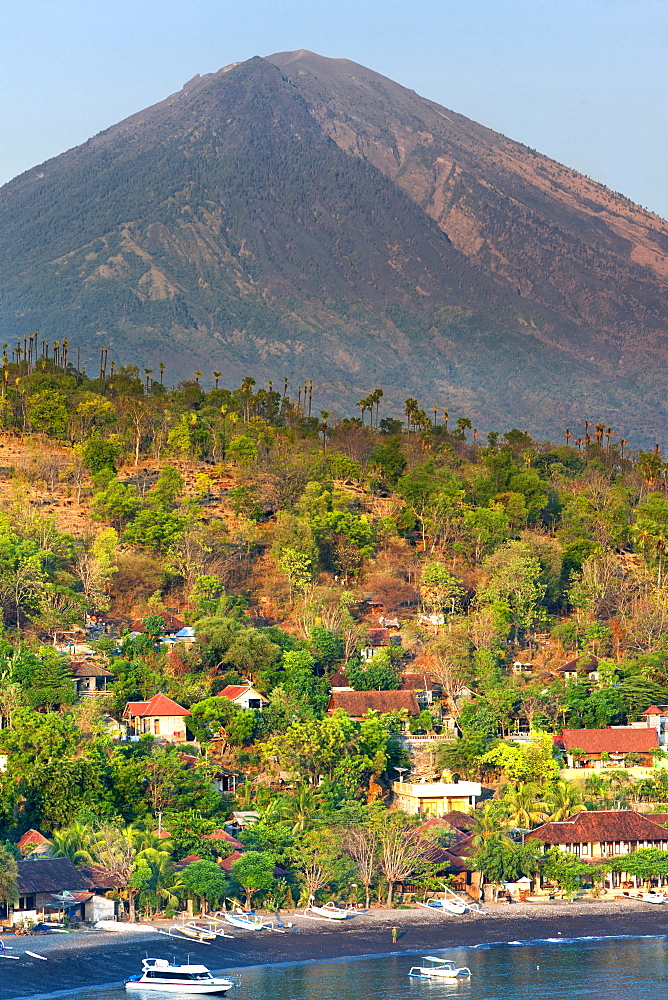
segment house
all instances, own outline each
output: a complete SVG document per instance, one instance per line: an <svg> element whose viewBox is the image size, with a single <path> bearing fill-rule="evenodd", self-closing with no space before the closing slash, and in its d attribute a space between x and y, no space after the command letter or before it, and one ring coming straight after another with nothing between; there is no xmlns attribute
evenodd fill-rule
<svg viewBox="0 0 668 1000"><path fill-rule="evenodd" d="M18 841L17 846L23 857L36 857L50 854L51 842L36 829L30 829L24 833Z"/></svg>
<svg viewBox="0 0 668 1000"><path fill-rule="evenodd" d="M233 811L230 818L226 824L226 827L231 827L235 832L240 830L247 829L260 819L259 813L251 810Z"/></svg>
<svg viewBox="0 0 668 1000"><path fill-rule="evenodd" d="M10 916L7 907L0 903L0 915L10 919L12 923L28 919L36 920L44 918L45 911L72 910L83 917L83 906L93 895L91 883L87 876L68 859L64 858L43 858L18 861L18 902ZM66 905L67 899L57 899L66 892L72 901L71 908Z"/></svg>
<svg viewBox="0 0 668 1000"><path fill-rule="evenodd" d="M345 711L347 715L356 720L362 720L370 710L382 714L405 711L410 717L417 717L421 711L417 700L414 691L400 691L347 691L331 692L327 713L331 715L338 709Z"/></svg>
<svg viewBox="0 0 668 1000"><path fill-rule="evenodd" d="M584 679L595 682L599 681L599 660L594 654L588 654L576 657L559 667L558 671L566 681L576 681L579 679Z"/></svg>
<svg viewBox="0 0 668 1000"><path fill-rule="evenodd" d="M351 692L354 690L350 684L349 680L343 671L339 670L332 675L329 679L330 687L332 692Z"/></svg>
<svg viewBox="0 0 668 1000"><path fill-rule="evenodd" d="M401 645L401 636L391 634L388 628L370 629L368 634L360 651L361 660L366 663L370 662L382 649L388 648L392 645Z"/></svg>
<svg viewBox="0 0 668 1000"><path fill-rule="evenodd" d="M653 765L652 751L658 751L659 745L656 730L652 728L639 729L628 727L610 727L602 729L586 729L566 730L562 732L561 740L566 756L568 768L576 769L613 767L617 768L635 765L648 767Z"/></svg>
<svg viewBox="0 0 668 1000"><path fill-rule="evenodd" d="M442 686L436 682L426 673L402 673L400 679L400 689L414 691L418 703L422 709L431 709L436 715L440 715L440 699L442 691Z"/></svg>
<svg viewBox="0 0 668 1000"><path fill-rule="evenodd" d="M557 846L562 852L575 854L584 861L595 861L607 858L615 858L646 848L668 849L668 830L651 819L649 815L629 810L581 811L566 820L548 822L526 834L524 840L536 839L544 843L546 848ZM608 888L616 888L629 877L623 872L613 872L608 875Z"/></svg>
<svg viewBox="0 0 668 1000"><path fill-rule="evenodd" d="M161 619L163 623L163 628L164 636L173 638L175 635L186 627L184 622L178 618L166 612L162 612L155 614L145 615L144 618L134 619L130 625L130 631L135 634L146 633L145 619L148 617Z"/></svg>
<svg viewBox="0 0 668 1000"><path fill-rule="evenodd" d="M89 696L106 692L107 678L114 678L114 674L93 660L85 661L70 661L68 665L73 677L76 693L80 696Z"/></svg>
<svg viewBox="0 0 668 1000"><path fill-rule="evenodd" d="M185 718L191 715L190 711L184 708L162 693L157 693L149 701L128 702L123 713L123 718L127 723L131 731L131 735L139 736L145 734L150 734L170 742L187 742Z"/></svg>
<svg viewBox="0 0 668 1000"><path fill-rule="evenodd" d="M643 721L634 724L634 726L639 728L643 724L656 731L659 744L661 748L665 748L668 744L668 706L662 706L652 705L642 713Z"/></svg>
<svg viewBox="0 0 668 1000"><path fill-rule="evenodd" d="M482 795L482 787L480 783L463 781L453 782L422 782L415 784L396 780L393 784L397 807L410 815L419 815L431 818L442 817L453 810L458 811L475 808L476 800Z"/></svg>
<svg viewBox="0 0 668 1000"><path fill-rule="evenodd" d="M240 685L229 685L224 688L218 693L217 697L223 697L227 698L240 708L244 709L261 710L267 703L261 694L247 681Z"/></svg>

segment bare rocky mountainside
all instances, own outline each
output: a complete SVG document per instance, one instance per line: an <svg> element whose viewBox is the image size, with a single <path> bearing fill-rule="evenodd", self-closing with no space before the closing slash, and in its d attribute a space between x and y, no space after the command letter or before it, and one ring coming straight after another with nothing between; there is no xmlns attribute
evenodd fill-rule
<svg viewBox="0 0 668 1000"><path fill-rule="evenodd" d="M163 361L172 380L218 369L226 386L242 378L315 380L318 405L349 413L358 399L378 385L397 413L408 394L471 418L480 429L515 426L557 438L563 424L589 419L615 425L635 443L652 442L666 430L668 223L594 182L357 64L301 51L248 60L187 83L182 91L13 180L0 189L0 317L7 342L37 329L49 341L64 338L94 367L103 343L116 361L154 369Z"/></svg>

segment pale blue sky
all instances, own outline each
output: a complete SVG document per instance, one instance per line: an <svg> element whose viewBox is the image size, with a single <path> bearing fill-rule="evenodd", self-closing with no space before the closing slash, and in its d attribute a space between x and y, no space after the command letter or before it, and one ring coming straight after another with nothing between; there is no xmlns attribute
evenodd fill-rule
<svg viewBox="0 0 668 1000"><path fill-rule="evenodd" d="M324 55L347 57L370 67L436 101L575 167L668 218L668 0L245 0L0 0L0 183L173 92L195 74L213 71L231 62L288 49L309 48Z"/></svg>

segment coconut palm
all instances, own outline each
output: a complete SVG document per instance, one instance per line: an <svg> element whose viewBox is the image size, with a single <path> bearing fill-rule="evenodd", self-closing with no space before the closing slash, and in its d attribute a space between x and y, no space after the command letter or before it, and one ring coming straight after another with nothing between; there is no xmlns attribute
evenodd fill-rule
<svg viewBox="0 0 668 1000"><path fill-rule="evenodd" d="M507 809L510 822L515 826L522 828L532 828L545 820L547 813L546 804L538 800L538 789L535 784L527 782L519 782L514 786L507 786L504 794L503 801Z"/></svg>
<svg viewBox="0 0 668 1000"><path fill-rule="evenodd" d="M75 864L92 863L96 841L95 831L89 826L80 822L73 822L70 826L56 831L52 835L52 854L57 857L66 857Z"/></svg>
<svg viewBox="0 0 668 1000"><path fill-rule="evenodd" d="M560 821L566 819L582 807L582 797L577 788L569 782L564 780L558 780L546 795L546 804L549 810L549 821Z"/></svg>
<svg viewBox="0 0 668 1000"><path fill-rule="evenodd" d="M472 832L472 847L476 850L482 847L487 841L500 836L504 840L508 840L503 831L507 826L508 813L504 803L499 800L488 800L483 806L476 809L473 815L474 821Z"/></svg>

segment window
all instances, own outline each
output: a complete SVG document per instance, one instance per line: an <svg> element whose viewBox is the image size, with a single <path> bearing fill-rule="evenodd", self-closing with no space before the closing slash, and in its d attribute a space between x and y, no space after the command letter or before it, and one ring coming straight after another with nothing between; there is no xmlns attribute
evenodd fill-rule
<svg viewBox="0 0 668 1000"><path fill-rule="evenodd" d="M155 717L154 722L154 732L155 736L160 735L160 719Z"/></svg>

